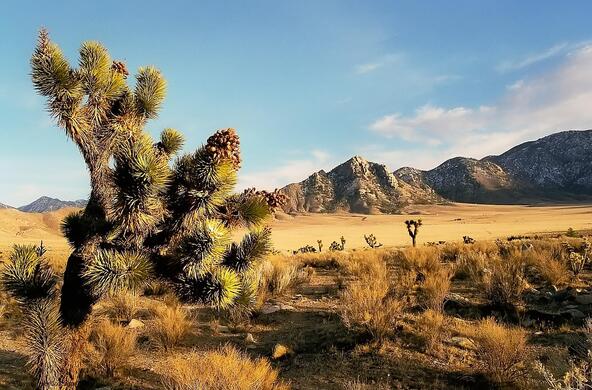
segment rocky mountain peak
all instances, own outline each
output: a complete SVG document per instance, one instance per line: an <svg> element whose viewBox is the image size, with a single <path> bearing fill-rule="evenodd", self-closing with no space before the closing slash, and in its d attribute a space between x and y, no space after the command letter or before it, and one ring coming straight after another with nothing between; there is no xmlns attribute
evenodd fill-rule
<svg viewBox="0 0 592 390"><path fill-rule="evenodd" d="M71 207L76 207L80 208L85 206L88 200L64 201L56 198L52 198L47 196L42 196L33 202L27 205L19 207L18 210L25 212L45 212L58 210L62 208Z"/></svg>

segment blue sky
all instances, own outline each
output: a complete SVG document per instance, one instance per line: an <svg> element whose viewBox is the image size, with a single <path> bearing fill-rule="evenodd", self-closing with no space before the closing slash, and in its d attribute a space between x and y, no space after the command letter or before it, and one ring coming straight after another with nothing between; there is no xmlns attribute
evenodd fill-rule
<svg viewBox="0 0 592 390"><path fill-rule="evenodd" d="M74 64L77 60L77 50L84 39L104 42L114 58L124 60L130 70L149 64L157 65L168 79L168 95L160 117L147 127L155 135L165 127L176 127L187 135L186 151L197 147L216 129L235 126L241 136L244 162L239 185L271 188L302 179L317 169L327 169L357 154L395 169L408 165L426 169L456 155L479 157L500 152L517 143L561 130L592 128L592 31L589 27L592 3L588 1L333 1L102 1L96 2L64 1L48 2L4 1L0 18L0 132L0 202L18 206L45 195L69 199L86 197L89 191L86 170L74 146L51 121L44 108L44 101L34 93L29 77L29 61L38 29L44 25Z"/></svg>

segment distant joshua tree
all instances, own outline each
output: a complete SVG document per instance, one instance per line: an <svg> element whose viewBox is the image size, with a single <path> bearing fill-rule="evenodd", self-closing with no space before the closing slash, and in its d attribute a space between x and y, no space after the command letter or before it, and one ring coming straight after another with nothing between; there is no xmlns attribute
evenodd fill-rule
<svg viewBox="0 0 592 390"><path fill-rule="evenodd" d="M343 251L345 248L346 241L344 237L342 235L340 238L340 243L339 243L335 241L332 242L329 249L331 251Z"/></svg>
<svg viewBox="0 0 592 390"><path fill-rule="evenodd" d="M411 237L413 247L416 247L416 241L418 233L419 228L422 226L422 220L418 218L417 222L416 220L407 220L404 222L407 228L409 236Z"/></svg>
<svg viewBox="0 0 592 390"><path fill-rule="evenodd" d="M323 246L323 241L321 240L317 240L317 243L319 252L322 252L322 249L324 245Z"/></svg>
<svg viewBox="0 0 592 390"><path fill-rule="evenodd" d="M1 275L4 288L22 304L26 314L25 329L30 349L29 363L40 389L75 389L82 364L82 352L90 330L89 321L93 307L102 297L123 290L139 289L150 277L167 281L182 300L225 308L252 292L247 275L253 264L270 250L270 230L264 226L268 216L285 200L283 195L250 189L240 194L232 193L241 161L238 137L234 129L220 130L207 139L207 144L170 162L185 143L182 134L174 129L165 129L156 141L143 129L149 120L156 118L165 96L166 82L160 72L152 66L139 68L132 87L127 85L128 71L124 63L112 60L107 50L98 42L82 43L78 68L72 68L58 46L50 40L46 31L42 30L31 60L33 83L38 93L47 98L49 111L80 151L89 171L91 188L90 198L85 209L70 215L63 221L62 230L72 248L61 283L47 263L43 246L15 246ZM232 242L231 233L236 227L250 230L240 242Z"/></svg>
<svg viewBox="0 0 592 390"><path fill-rule="evenodd" d="M468 236L463 236L463 240L464 244L474 244L475 242L475 241L472 237Z"/></svg>
<svg viewBox="0 0 592 390"><path fill-rule="evenodd" d="M369 247L372 248L378 248L382 246L383 244L378 242L376 236L375 238L374 234L369 234L371 235L364 235L365 240Z"/></svg>

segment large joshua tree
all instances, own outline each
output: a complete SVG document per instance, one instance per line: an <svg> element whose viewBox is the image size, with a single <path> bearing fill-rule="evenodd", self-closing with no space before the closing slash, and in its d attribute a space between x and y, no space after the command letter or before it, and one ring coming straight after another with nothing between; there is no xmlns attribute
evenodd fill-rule
<svg viewBox="0 0 592 390"><path fill-rule="evenodd" d="M67 261L62 284L45 261L43 253L34 247L16 246L2 274L5 289L23 304L27 317L31 364L41 389L69 389L75 387L80 369L80 356L88 331L88 321L95 303L106 295L126 289L136 289L149 278L160 278L169 282L181 299L225 308L253 293L246 276L255 261L265 255L269 248L270 231L262 225L282 200L280 194L249 190L233 195L240 158L238 137L233 129L220 130L210 137L205 145L172 161L184 143L181 133L173 129L165 129L156 141L144 130L147 121L156 117L165 97L166 83L160 72L152 66L139 68L133 87L127 84L128 73L124 63L112 60L107 50L98 42L84 42L81 47L78 68L71 67L58 46L50 40L46 31L42 30L31 60L33 83L38 93L47 98L49 112L77 146L88 168L91 188L89 202L84 210L69 215L63 222L62 230L73 250ZM231 241L231 231L238 227L250 230L239 243Z"/></svg>

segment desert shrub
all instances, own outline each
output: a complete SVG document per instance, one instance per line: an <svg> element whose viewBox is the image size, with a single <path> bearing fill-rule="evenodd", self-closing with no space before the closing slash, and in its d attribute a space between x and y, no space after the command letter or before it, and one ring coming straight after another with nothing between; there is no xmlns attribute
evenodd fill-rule
<svg viewBox="0 0 592 390"><path fill-rule="evenodd" d="M230 346L226 345L218 350L203 352L196 351L180 354L175 354L167 357L163 363L158 366L157 370L161 375L161 382L164 389L169 390L193 390L198 389L221 390L279 390L288 389L287 385L283 384L278 378L278 373L265 358L252 360L245 354Z"/></svg>
<svg viewBox="0 0 592 390"><path fill-rule="evenodd" d="M571 363L570 367L561 378L557 378L540 362L535 363L535 368L543 377L547 385L549 390L585 390L590 389L592 374L592 367L588 361L583 361L579 363Z"/></svg>
<svg viewBox="0 0 592 390"><path fill-rule="evenodd" d="M114 324L107 320L103 320L96 325L90 337L93 353L91 359L96 370L106 376L113 376L117 370L124 366L135 351L136 341L136 336L135 332L120 325Z"/></svg>
<svg viewBox="0 0 592 390"><path fill-rule="evenodd" d="M103 311L111 318L119 322L128 322L135 318L139 309L138 304L138 296L132 292L123 292L115 295L106 300L103 307Z"/></svg>
<svg viewBox="0 0 592 390"><path fill-rule="evenodd" d="M363 275L374 276L385 275L387 271L387 268L385 263L383 254L379 251L365 251L361 252L355 252L346 258L342 259L341 263L344 271L350 276L359 277Z"/></svg>
<svg viewBox="0 0 592 390"><path fill-rule="evenodd" d="M489 272L484 275L483 282L488 299L495 305L505 306L514 304L520 301L524 287L523 274L523 264L521 258L502 258L495 256L489 260Z"/></svg>
<svg viewBox="0 0 592 390"><path fill-rule="evenodd" d="M284 257L272 257L262 263L260 267L260 280L259 284L263 290L270 295L279 296L286 294L300 284L306 281L310 275L310 271L304 268L301 263L292 261Z"/></svg>
<svg viewBox="0 0 592 390"><path fill-rule="evenodd" d="M550 284L556 286L560 286L564 285L569 282L570 275L565 263L563 261L550 258L543 258L538 261L537 266L537 271L541 278L546 281Z"/></svg>
<svg viewBox="0 0 592 390"><path fill-rule="evenodd" d="M451 279L452 274L449 269L443 268L427 274L424 281L419 288L418 293L418 298L419 302L424 308L436 311L442 311L443 309L444 303L450 289Z"/></svg>
<svg viewBox="0 0 592 390"><path fill-rule="evenodd" d="M527 345L526 330L517 327L512 328L499 324L492 318L487 318L478 323L474 331L474 339L476 347L476 353L481 363L480 366L482 371L494 382L501 384L510 384L518 381L524 377L529 357L529 351Z"/></svg>
<svg viewBox="0 0 592 390"><path fill-rule="evenodd" d="M399 257L400 265L404 268L414 270L425 274L437 271L442 267L442 263L440 261L440 253L437 247L424 247L420 248L407 248L399 253Z"/></svg>
<svg viewBox="0 0 592 390"><path fill-rule="evenodd" d="M459 255L455 268L455 277L461 279L468 279L477 284L482 283L484 272L487 266L487 256L481 252L472 251L468 251Z"/></svg>
<svg viewBox="0 0 592 390"><path fill-rule="evenodd" d="M418 320L418 329L423 340L427 352L436 352L439 348L445 332L445 317L442 312L429 309L422 313Z"/></svg>
<svg viewBox="0 0 592 390"><path fill-rule="evenodd" d="M154 318L153 326L151 330L151 335L160 346L166 351L179 344L182 339L188 334L191 327L191 321L186 311L182 306L175 302L167 304L157 304L152 307Z"/></svg>
<svg viewBox="0 0 592 390"><path fill-rule="evenodd" d="M569 227L565 234L567 238L568 237L573 238L580 237L580 234L576 231L573 228Z"/></svg>
<svg viewBox="0 0 592 390"><path fill-rule="evenodd" d="M150 280L146 285L144 289L144 295L149 296L162 296L170 292L170 290L169 286L165 283L161 281L157 280Z"/></svg>
<svg viewBox="0 0 592 390"><path fill-rule="evenodd" d="M388 275L384 274L377 277L362 276L361 278L350 283L342 295L341 301L342 305L341 314L343 321L347 327L359 329L370 334L377 340L382 340L390 334L397 324L401 316L406 305L404 301L390 293L391 289L389 285Z"/></svg>
<svg viewBox="0 0 592 390"><path fill-rule="evenodd" d="M580 273L582 272L586 264L587 260L587 256L576 252L571 252L568 257L568 264L571 271L576 278L578 278Z"/></svg>

